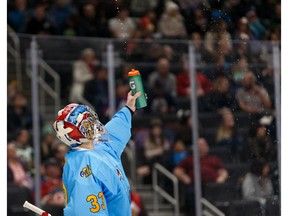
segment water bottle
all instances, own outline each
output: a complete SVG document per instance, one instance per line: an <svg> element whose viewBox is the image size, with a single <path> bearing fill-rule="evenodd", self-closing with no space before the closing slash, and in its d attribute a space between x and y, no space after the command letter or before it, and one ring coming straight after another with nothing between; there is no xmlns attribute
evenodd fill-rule
<svg viewBox="0 0 288 216"><path fill-rule="evenodd" d="M142 108L147 106L146 94L145 93L143 84L141 75L139 71L137 70L132 69L128 74L129 80L129 84L130 88L132 91L132 95L133 95L138 92L141 91L141 95L136 99L136 107L138 108Z"/></svg>

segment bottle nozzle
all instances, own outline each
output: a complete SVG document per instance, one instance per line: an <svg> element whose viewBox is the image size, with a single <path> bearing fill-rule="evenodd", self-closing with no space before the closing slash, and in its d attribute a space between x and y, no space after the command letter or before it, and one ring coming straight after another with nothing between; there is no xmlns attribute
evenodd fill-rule
<svg viewBox="0 0 288 216"><path fill-rule="evenodd" d="M131 70L128 74L128 76L135 76L140 74L140 72L138 70L132 69Z"/></svg>

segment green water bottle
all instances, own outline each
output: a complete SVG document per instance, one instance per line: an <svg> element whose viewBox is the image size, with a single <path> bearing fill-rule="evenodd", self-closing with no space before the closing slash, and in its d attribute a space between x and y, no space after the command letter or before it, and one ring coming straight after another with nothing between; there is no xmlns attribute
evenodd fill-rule
<svg viewBox="0 0 288 216"><path fill-rule="evenodd" d="M139 71L137 70L132 69L128 74L129 80L129 85L133 95L138 92L141 91L141 95L136 99L136 107L138 108L142 108L147 106L146 94L145 93L143 84L141 75Z"/></svg>

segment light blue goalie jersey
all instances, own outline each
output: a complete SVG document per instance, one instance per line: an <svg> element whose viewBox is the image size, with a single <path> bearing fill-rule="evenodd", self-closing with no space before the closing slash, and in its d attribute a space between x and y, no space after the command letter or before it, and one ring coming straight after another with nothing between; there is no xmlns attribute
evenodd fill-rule
<svg viewBox="0 0 288 216"><path fill-rule="evenodd" d="M129 183L122 166L120 157L125 147L131 136L131 114L128 108L124 107L114 115L114 116L105 126L111 138L111 141L104 143L95 143L95 147L94 150L86 150L79 148L72 149L67 152L65 164L63 170L63 188L65 193L66 205L64 209L64 216L98 216L103 215L116 216L131 216L130 195L130 190Z"/></svg>

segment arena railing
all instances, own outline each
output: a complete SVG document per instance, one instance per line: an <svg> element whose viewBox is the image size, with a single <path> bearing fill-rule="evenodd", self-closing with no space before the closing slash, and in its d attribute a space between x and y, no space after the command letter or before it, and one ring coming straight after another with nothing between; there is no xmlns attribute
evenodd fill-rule
<svg viewBox="0 0 288 216"><path fill-rule="evenodd" d="M18 37L14 30L7 24L7 37L8 35L7 44L7 51L14 57L15 65L16 78L18 82L18 87L21 92L22 88L22 74L21 65L20 46L20 42Z"/></svg>
<svg viewBox="0 0 288 216"><path fill-rule="evenodd" d="M50 67L50 65L45 62L41 57L38 48L36 51L38 57L37 61L38 67L38 83L41 88L40 89L40 96L39 100L40 104L41 112L44 115L49 104L46 101L45 93L46 93L52 98L54 103L53 112L54 116L57 113L61 106L60 97L61 92L60 91L60 77L58 73ZM31 59L27 51L26 62L26 73L29 78L31 78ZM46 82L45 78L47 74L51 77L52 77L54 82L54 86L53 87L50 83ZM35 40L36 46L37 48L37 43ZM31 49L32 45L30 48Z"/></svg>
<svg viewBox="0 0 288 216"><path fill-rule="evenodd" d="M160 196L166 200L171 204L173 205L174 209L174 216L179 216L180 214L180 209L179 190L178 181L177 177L170 172L165 167L158 163L155 163L153 167L152 181L153 187L153 201L154 207L153 211L156 213L160 212L159 211L160 199L159 195ZM167 178L173 182L173 192L174 196L172 196L165 191L165 189L163 189L159 183L159 179L158 175L160 174L163 175Z"/></svg>
<svg viewBox="0 0 288 216"><path fill-rule="evenodd" d="M203 210L202 212L203 216L225 216L225 214L217 208L211 203L209 201L202 197L201 199L201 203L203 206Z"/></svg>

